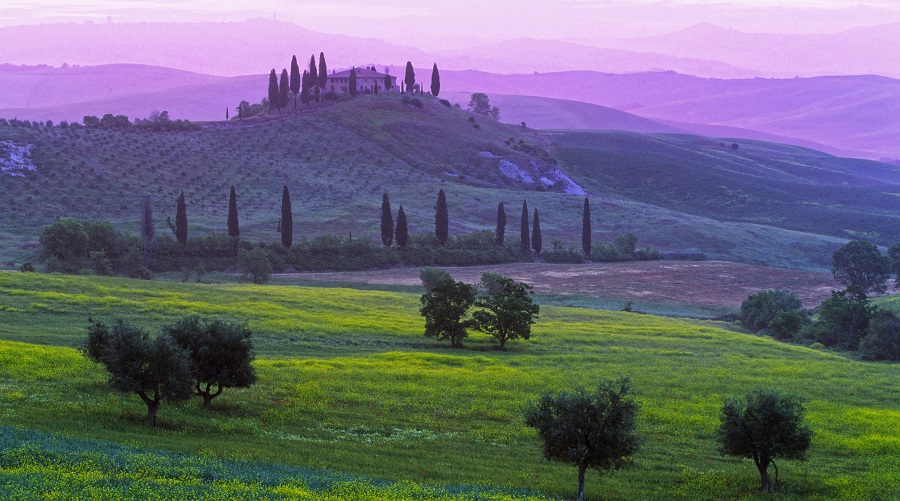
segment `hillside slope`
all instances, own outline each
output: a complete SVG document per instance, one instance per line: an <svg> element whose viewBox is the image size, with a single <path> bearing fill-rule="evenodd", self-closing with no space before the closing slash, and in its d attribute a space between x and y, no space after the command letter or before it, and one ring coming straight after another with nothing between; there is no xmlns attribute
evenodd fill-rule
<svg viewBox="0 0 900 501"><path fill-rule="evenodd" d="M896 236L880 225L874 230L852 210L846 216L849 233L814 224L816 218L844 212L810 212L802 232L776 228L780 221L759 214L754 204L744 206L744 215L729 215L733 222L722 222L716 205L684 197L679 206L671 199L684 173L682 158L694 169L718 160L686 144L646 139L663 145L652 153L672 175L658 179L655 189L669 199L644 201L613 183L598 182L588 165L574 160L566 146L570 136L527 132L423 98L422 108L402 103L399 94L381 94L253 121L210 124L200 131L166 133L0 125L0 145L7 157L0 185L0 255L8 260L32 254L41 227L62 215L109 221L136 232L142 195L151 195L158 231L165 231L165 216L172 216L178 192L185 191L191 235L224 230L229 186L237 187L242 236L251 240L275 241L282 185L292 190L297 237L326 233L367 237L377 235L381 193L389 192L394 208L403 204L412 232L432 232L433 208L438 188L448 193L452 233L494 228L497 203L506 202L510 234L518 223L517 210L523 198L540 210L545 243L557 238L572 244L580 241L581 207L585 186L593 201L595 239L606 241L623 232L634 231L644 244L672 252L703 252L714 258L806 268L824 268L841 239L875 230L880 241ZM824 178L846 178L858 184L853 192L873 193L861 207L880 208L882 198L872 184L890 165L855 162L810 152L790 159L808 167L822 162ZM753 155L726 155L734 169L766 171L784 151L773 145L758 148ZM590 139L587 155L612 155L643 137L612 136L606 144ZM540 153L553 150L564 171ZM803 204L805 185L797 185L794 194ZM758 190L765 190L766 180L760 176ZM687 137L687 143L710 140Z"/></svg>

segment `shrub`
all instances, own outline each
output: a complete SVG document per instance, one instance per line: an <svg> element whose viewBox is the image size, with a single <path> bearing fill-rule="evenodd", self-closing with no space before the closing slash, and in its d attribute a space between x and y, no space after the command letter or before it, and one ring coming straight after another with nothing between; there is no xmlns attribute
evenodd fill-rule
<svg viewBox="0 0 900 501"><path fill-rule="evenodd" d="M884 310L879 310L875 317L870 323L867 335L859 342L859 352L865 360L881 360L900 361L900 318L891 312Z"/></svg>
<svg viewBox="0 0 900 501"><path fill-rule="evenodd" d="M800 311L792 309L788 310L779 311L768 324L768 328L772 336L777 339L786 340L795 338L805 324L806 319Z"/></svg>
<svg viewBox="0 0 900 501"><path fill-rule="evenodd" d="M753 331L757 331L768 326L771 321L782 311L798 310L803 306L797 296L792 292L784 290L766 290L751 294L741 305L740 318L741 322L744 327Z"/></svg>

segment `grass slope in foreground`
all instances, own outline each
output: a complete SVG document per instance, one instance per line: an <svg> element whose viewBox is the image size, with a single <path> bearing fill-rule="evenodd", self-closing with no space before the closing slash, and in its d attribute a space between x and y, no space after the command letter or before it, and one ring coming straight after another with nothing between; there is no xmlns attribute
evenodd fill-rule
<svg viewBox="0 0 900 501"><path fill-rule="evenodd" d="M192 285L0 272L0 339L0 401L0 424L96 440L109 440L148 449L304 467L428 484L480 484L572 497L575 486L575 469L543 460L535 433L522 424L521 409L545 391L592 384L601 378L630 373L642 409L638 427L647 441L636 459L636 468L602 478L590 474L586 491L592 499L736 499L756 496L757 480L752 463L719 456L713 436L722 399L762 386L799 393L808 403L808 421L816 433L808 463L779 462L785 499L888 499L896 495L900 474L900 410L896 398L900 384L900 365L863 363L836 355L662 317L545 306L531 342L512 344L510 353L495 352L489 339L475 335L460 352L423 340L416 295L369 291L245 285ZM143 426L145 410L138 398L109 391L102 370L71 347L83 337L86 315L107 319L123 317L151 327L189 313L246 318L257 335L259 384L249 389L226 391L206 413L197 401L161 408L159 430Z"/></svg>

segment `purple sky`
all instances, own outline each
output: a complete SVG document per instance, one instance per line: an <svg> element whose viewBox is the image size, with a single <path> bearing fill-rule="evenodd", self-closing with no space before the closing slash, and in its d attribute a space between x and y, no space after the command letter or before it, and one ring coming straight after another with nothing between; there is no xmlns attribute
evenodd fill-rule
<svg viewBox="0 0 900 501"><path fill-rule="evenodd" d="M701 22L707 22L744 31L784 33L834 33L855 27L900 21L900 0L736 0L729 2L718 0L549 0L545 1L499 0L392 0L375 4L361 0L314 0L307 2L292 0L3 0L0 6L0 26L64 21L123 22L156 21L234 21L276 15L278 19L322 31L380 38L390 41L427 47L452 40L460 44L480 40L525 37L597 42L607 38L636 37L670 32Z"/></svg>

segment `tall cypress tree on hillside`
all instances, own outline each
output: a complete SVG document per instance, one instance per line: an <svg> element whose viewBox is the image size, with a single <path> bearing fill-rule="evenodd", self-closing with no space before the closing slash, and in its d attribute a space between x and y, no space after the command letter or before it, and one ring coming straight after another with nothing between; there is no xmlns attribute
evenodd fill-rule
<svg viewBox="0 0 900 501"><path fill-rule="evenodd" d="M385 74L384 81L384 87L386 91L389 91L392 87L392 80L390 75L389 74Z"/></svg>
<svg viewBox="0 0 900 501"><path fill-rule="evenodd" d="M446 197L444 192L441 188L438 195L437 204L435 208L435 232L439 245L446 245L448 239L449 227L449 218Z"/></svg>
<svg viewBox="0 0 900 501"><path fill-rule="evenodd" d="M308 71L304 71L301 81L301 94L300 98L302 103L309 105L310 101L310 88L311 84L310 82L311 78Z"/></svg>
<svg viewBox="0 0 900 501"><path fill-rule="evenodd" d="M395 232L395 240L400 249L405 249L408 243L408 232L407 219L403 208L401 204L398 211Z"/></svg>
<svg viewBox="0 0 900 501"><path fill-rule="evenodd" d="M351 70L349 77L349 92L351 97L355 97L358 93L357 86L357 79L356 70L354 66Z"/></svg>
<svg viewBox="0 0 900 501"><path fill-rule="evenodd" d="M504 244L505 234L505 229L507 221L505 212L504 203L500 202L498 206L497 214L496 231L496 243L501 246Z"/></svg>
<svg viewBox="0 0 900 501"><path fill-rule="evenodd" d="M320 99L319 87L318 82L318 71L316 65L315 59L315 55L313 54L310 59L309 66L309 71L311 83L311 87L315 89L315 99L318 103Z"/></svg>
<svg viewBox="0 0 900 501"><path fill-rule="evenodd" d="M415 73L412 65L410 61L408 61L406 67L405 77L404 79L406 92L412 93L414 92L415 78Z"/></svg>
<svg viewBox="0 0 900 501"><path fill-rule="evenodd" d="M588 198L585 196L583 208L582 229L582 247L586 256L590 257L592 242L591 230L590 207Z"/></svg>
<svg viewBox="0 0 900 501"><path fill-rule="evenodd" d="M284 109L287 105L289 101L289 91L290 93L289 78L287 69L283 69L281 75L278 90L278 105L279 109Z"/></svg>
<svg viewBox="0 0 900 501"><path fill-rule="evenodd" d="M535 208L533 215L533 226L531 240L532 248L537 254L541 254L542 244L542 236L540 227L539 216L537 208Z"/></svg>
<svg viewBox="0 0 900 501"><path fill-rule="evenodd" d="M235 188L233 184L231 187L229 199L229 206L227 224L229 237L239 237L239 224Z"/></svg>
<svg viewBox="0 0 900 501"><path fill-rule="evenodd" d="M389 201L389 197L387 193L384 193L381 208L381 238L383 243L386 247L390 247L393 241L394 235L394 223Z"/></svg>
<svg viewBox="0 0 900 501"><path fill-rule="evenodd" d="M273 109L277 108L278 102L278 77L274 68L270 72L269 80L268 93L268 107L270 114Z"/></svg>
<svg viewBox="0 0 900 501"><path fill-rule="evenodd" d="M292 245L293 224L290 194L286 184L283 188L281 214L281 237L283 246L289 249Z"/></svg>
<svg viewBox="0 0 900 501"><path fill-rule="evenodd" d="M297 55L293 55L291 63L290 82L290 89L292 94L294 98L294 106L296 109L297 96L301 88L301 75L297 61L296 56Z"/></svg>
<svg viewBox="0 0 900 501"><path fill-rule="evenodd" d="M155 233L155 227L153 221L153 214L150 196L145 196L143 200L141 227L142 246L141 249L141 264L148 268L152 257L152 250Z"/></svg>
<svg viewBox="0 0 900 501"><path fill-rule="evenodd" d="M527 201L523 200L520 229L520 245L523 253L527 253L530 247L529 227Z"/></svg>
<svg viewBox="0 0 900 501"><path fill-rule="evenodd" d="M324 52L320 52L318 72L318 87L324 90L327 88L327 67Z"/></svg>
<svg viewBox="0 0 900 501"><path fill-rule="evenodd" d="M182 190L177 200L176 208L175 231L175 235L178 242L182 245L186 245L188 236L186 209L186 204L183 191Z"/></svg>
<svg viewBox="0 0 900 501"><path fill-rule="evenodd" d="M438 97L440 90L440 78L437 65L434 63L431 80L431 92L433 96Z"/></svg>

